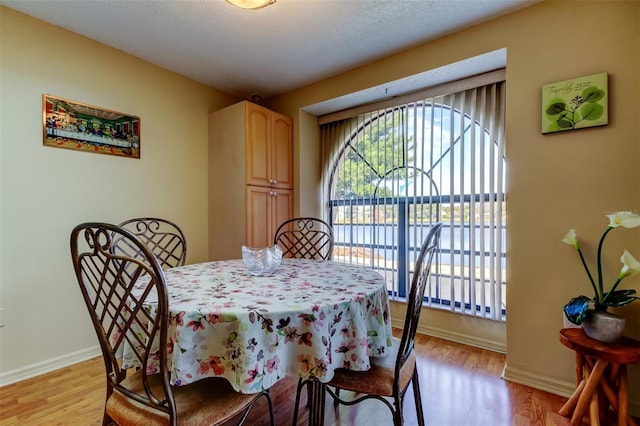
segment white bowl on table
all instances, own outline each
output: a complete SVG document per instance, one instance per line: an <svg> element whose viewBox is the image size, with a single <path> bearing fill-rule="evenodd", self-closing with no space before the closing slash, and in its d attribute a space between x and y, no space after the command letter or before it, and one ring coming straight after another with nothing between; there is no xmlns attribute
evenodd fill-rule
<svg viewBox="0 0 640 426"><path fill-rule="evenodd" d="M277 245L263 248L253 248L245 246L242 246L242 256L244 264L249 273L256 276L273 274L279 268L283 254L281 248Z"/></svg>

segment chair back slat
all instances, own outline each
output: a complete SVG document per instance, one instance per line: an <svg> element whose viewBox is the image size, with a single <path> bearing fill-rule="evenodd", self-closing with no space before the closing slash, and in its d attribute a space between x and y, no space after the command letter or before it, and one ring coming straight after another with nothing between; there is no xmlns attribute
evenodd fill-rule
<svg viewBox="0 0 640 426"><path fill-rule="evenodd" d="M119 226L128 229L151 250L164 269L185 265L187 250L187 243L184 234L178 225L166 219L145 217L143 218L135 218L127 220L119 224ZM144 256L137 250L136 246L125 240L117 240L115 246L116 252L139 258Z"/></svg>
<svg viewBox="0 0 640 426"><path fill-rule="evenodd" d="M414 341L421 312L426 286L430 273L432 261L436 250L440 240L440 235L442 228L442 223L436 223L430 230L422 245L416 261L409 295L407 301L407 308L402 336L399 348L395 374L399 375L401 368L409 357L414 347Z"/></svg>
<svg viewBox="0 0 640 426"><path fill-rule="evenodd" d="M330 225L320 219L309 217L292 218L282 223L277 230L274 237L274 244L279 245L283 252L283 257L288 258L302 258L322 260L331 260L333 256L333 248L334 242L332 229Z"/></svg>
<svg viewBox="0 0 640 426"><path fill-rule="evenodd" d="M128 230L115 225L103 223L84 223L75 227L71 234L71 255L76 276L98 338L105 362L107 377L107 397L115 390L141 403L169 414L170 419L175 419L175 404L169 382L166 350L151 350L152 347L167 348L168 306L167 290L162 267L147 245ZM133 363L141 367L143 389L130 389L126 387L127 367ZM145 367L151 356L158 359L162 387L151 389L149 378L158 371L148 371ZM133 257L124 253L113 246L116 241L133 250ZM128 359L122 359L126 352Z"/></svg>

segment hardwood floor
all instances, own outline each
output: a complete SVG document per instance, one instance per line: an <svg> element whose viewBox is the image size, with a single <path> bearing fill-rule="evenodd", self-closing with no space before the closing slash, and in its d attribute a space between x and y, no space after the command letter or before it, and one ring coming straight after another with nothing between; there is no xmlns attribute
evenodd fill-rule
<svg viewBox="0 0 640 426"><path fill-rule="evenodd" d="M555 395L504 381L500 377L506 359L503 355L427 336L420 335L415 338L426 426L458 426L569 425L569 420L556 413L566 399ZM51 373L0 388L0 426L21 425L100 425L104 401L104 369L102 359L96 358ZM343 406L336 410L328 399L325 420L325 425L391 425L391 415L388 409L378 401L370 401L350 407ZM288 378L279 382L271 388L277 425L291 425L297 379ZM252 410L245 425L251 426L269 425L266 404L262 399ZM416 425L416 418L413 397L409 389L405 403L406 425ZM305 425L308 419L303 396L298 425Z"/></svg>

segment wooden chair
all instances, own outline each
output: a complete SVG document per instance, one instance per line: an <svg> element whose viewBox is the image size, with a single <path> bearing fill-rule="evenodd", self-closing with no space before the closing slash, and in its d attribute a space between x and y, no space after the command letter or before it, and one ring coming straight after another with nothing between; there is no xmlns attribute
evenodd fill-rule
<svg viewBox="0 0 640 426"><path fill-rule="evenodd" d="M330 225L322 220L310 217L301 217L288 220L282 223L276 231L274 238L274 243L280 246L283 251L283 258L304 258L322 260L331 260L333 255L333 248L334 242L332 229Z"/></svg>
<svg viewBox="0 0 640 426"><path fill-rule="evenodd" d="M333 247L334 243L332 227L323 220L311 217L299 217L290 219L282 223L276 231L274 238L274 244L279 245L283 252L283 258L304 258L322 260L331 260L333 256ZM296 393L295 409L297 414L297 408L299 401L299 395L306 382L299 378ZM294 416L294 425L296 419Z"/></svg>
<svg viewBox="0 0 640 426"><path fill-rule="evenodd" d="M416 357L414 349L414 340L420 316L423 299L433 257L439 241L442 227L442 223L437 223L432 228L424 241L416 261L410 292L407 301L407 310L401 339L394 338L390 354L385 357L370 357L371 369L367 371L354 371L346 369L337 369L332 380L327 383L326 390L334 399L334 404L353 405L368 399L376 399L385 403L392 413L394 426L399 426L403 424L403 405L404 397L409 385L412 384L417 416L419 425L424 425L424 419L420 393L418 371L416 367ZM340 398L339 394L341 389L355 392L354 399L348 401ZM297 404L295 410L294 416L297 417ZM331 388L335 388L335 393Z"/></svg>
<svg viewBox="0 0 640 426"><path fill-rule="evenodd" d="M178 225L166 219L144 217L146 218L135 218L127 220L119 224L119 226L128 229L150 248L152 252L160 262L163 269L185 265L187 250L187 243L184 234ZM116 241L115 248L121 253L136 257L142 254L131 245L127 245L124 239L123 241Z"/></svg>
<svg viewBox="0 0 640 426"><path fill-rule="evenodd" d="M72 260L77 279L99 341L105 365L107 386L103 425L218 425L239 417L239 424L243 423L254 403L263 396L268 403L272 426L274 424L271 399L268 391L252 394L236 393L227 380L220 378L205 379L185 386L171 386L166 350L152 351L152 347L168 348L168 296L164 274L159 262L147 246L128 230L115 225L100 223L83 223L73 229L70 240ZM159 359L159 372L149 371L145 368L123 370L122 356L125 345L143 367L151 357ZM112 246L115 239L126 241L135 251L136 257L115 254ZM146 286L142 296L136 298L132 293L132 287L137 283Z"/></svg>

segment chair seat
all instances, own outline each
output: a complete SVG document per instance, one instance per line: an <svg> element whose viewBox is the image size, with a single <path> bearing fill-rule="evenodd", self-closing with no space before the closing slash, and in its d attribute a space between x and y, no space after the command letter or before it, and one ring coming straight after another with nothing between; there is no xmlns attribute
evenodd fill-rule
<svg viewBox="0 0 640 426"><path fill-rule="evenodd" d="M393 346L388 349L389 354L385 357L370 357L371 366L370 370L364 371L355 371L341 368L335 370L335 375L328 385L347 390L374 395L389 396L393 395L394 372L400 341L398 338L393 338L392 341ZM406 388L411 380L416 364L416 360L415 351L412 351L403 367L400 369L399 385L399 389L402 390Z"/></svg>
<svg viewBox="0 0 640 426"><path fill-rule="evenodd" d="M235 391L226 379L220 378L212 378L210 379L200 380L192 384L172 387L176 405L178 425L216 425L225 422L243 412L238 407L248 408L254 401L261 397L262 393L250 394L243 394ZM170 422L168 415L136 402L114 389L113 393L106 403L106 412L119 426L139 426L166 425ZM124 384L130 389L137 391L142 391L142 374L136 373L125 379ZM158 389L157 395L162 395L161 384L158 374L152 377L152 389Z"/></svg>

